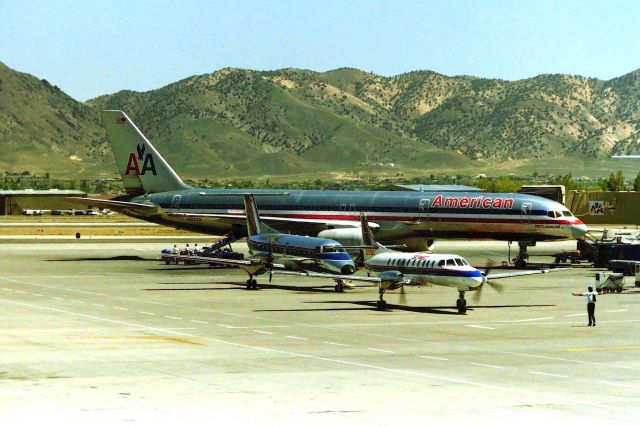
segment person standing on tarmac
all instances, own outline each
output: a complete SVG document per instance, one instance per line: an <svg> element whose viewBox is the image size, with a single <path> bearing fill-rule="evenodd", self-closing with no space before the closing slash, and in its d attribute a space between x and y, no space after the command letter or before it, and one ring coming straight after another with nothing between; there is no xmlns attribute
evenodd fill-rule
<svg viewBox="0 0 640 426"><path fill-rule="evenodd" d="M588 291L584 293L572 293L573 296L585 296L587 300L588 325L589 326L596 326L595 311L596 296L598 295L597 291L594 291L592 286L590 284L588 287Z"/></svg>

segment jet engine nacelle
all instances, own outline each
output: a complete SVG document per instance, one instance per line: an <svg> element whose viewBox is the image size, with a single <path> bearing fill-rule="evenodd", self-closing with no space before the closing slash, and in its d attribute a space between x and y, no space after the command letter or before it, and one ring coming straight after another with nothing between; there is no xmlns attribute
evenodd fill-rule
<svg viewBox="0 0 640 426"><path fill-rule="evenodd" d="M318 235L319 238L325 238L334 240L339 242L343 245L348 246L354 246L363 245L362 232L359 228L335 228L321 231Z"/></svg>
<svg viewBox="0 0 640 426"><path fill-rule="evenodd" d="M353 246L364 245L360 228L336 228L321 231L317 237L335 240L346 246ZM409 237L391 240L391 244L400 246L404 245L406 247L400 248L396 248L400 251L431 251L435 246L435 240L422 237Z"/></svg>
<svg viewBox="0 0 640 426"><path fill-rule="evenodd" d="M394 290L402 287L405 283L405 277L401 272L397 271L385 271L380 273L379 277L381 280L381 286L386 289L390 290Z"/></svg>
<svg viewBox="0 0 640 426"><path fill-rule="evenodd" d="M420 251L431 251L435 248L436 242L434 239L429 239L421 237L411 237L409 238L399 239L394 243L406 246L407 247L401 251L415 252Z"/></svg>

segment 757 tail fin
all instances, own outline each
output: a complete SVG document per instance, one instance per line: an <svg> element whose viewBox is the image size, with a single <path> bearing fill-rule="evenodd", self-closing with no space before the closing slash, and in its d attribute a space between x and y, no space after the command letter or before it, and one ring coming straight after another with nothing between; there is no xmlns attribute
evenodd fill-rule
<svg viewBox="0 0 640 426"><path fill-rule="evenodd" d="M161 192L188 189L190 187L185 184L161 155L123 111L115 110L107 110L100 112L107 132L107 136L112 146L118 170L122 177L127 193L136 194Z"/></svg>

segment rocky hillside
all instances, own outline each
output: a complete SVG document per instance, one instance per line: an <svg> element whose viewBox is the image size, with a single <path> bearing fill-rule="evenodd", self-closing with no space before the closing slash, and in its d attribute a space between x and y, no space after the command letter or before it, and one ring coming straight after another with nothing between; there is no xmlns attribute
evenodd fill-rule
<svg viewBox="0 0 640 426"><path fill-rule="evenodd" d="M104 143L104 131L94 108L76 101L65 94L58 88L45 80L40 80L30 75L13 71L0 62L0 145L2 152L0 156L0 170L19 172L28 171L35 173L55 172L70 176L74 174L86 175L99 173L112 166L112 155Z"/></svg>
<svg viewBox="0 0 640 426"><path fill-rule="evenodd" d="M5 154L0 160L0 170L40 170L42 166L81 173L114 170L97 112L104 108L125 110L183 176L297 175L353 171L380 173L427 173L450 172L471 173L501 167L503 171L566 171L569 158L575 174L600 164L613 153L639 152L640 89L639 70L609 81L565 75L544 75L514 82L470 77L449 77L422 70L389 78L346 68L323 73L294 69L265 72L227 68L211 74L196 76L144 93L125 91L99 97L82 105L46 82L0 66L0 143Z"/></svg>

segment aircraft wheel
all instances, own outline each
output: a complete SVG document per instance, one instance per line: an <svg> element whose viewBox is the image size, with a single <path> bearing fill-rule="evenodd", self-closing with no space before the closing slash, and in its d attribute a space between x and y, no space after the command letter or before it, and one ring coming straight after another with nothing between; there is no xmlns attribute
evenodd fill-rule
<svg viewBox="0 0 640 426"><path fill-rule="evenodd" d="M335 293L336 292L340 293L344 292L344 285L340 283L339 283L334 286Z"/></svg>
<svg viewBox="0 0 640 426"><path fill-rule="evenodd" d="M465 314L466 312L466 300L462 299L457 299L456 304L457 310L459 314Z"/></svg>
<svg viewBox="0 0 640 426"><path fill-rule="evenodd" d="M621 293L623 289L621 288L617 288L616 291L617 293Z"/></svg>
<svg viewBox="0 0 640 426"><path fill-rule="evenodd" d="M251 283L252 288L253 290L257 290L258 287L257 280L253 279Z"/></svg>
<svg viewBox="0 0 640 426"><path fill-rule="evenodd" d="M380 310L386 310L387 304L385 300L378 300L377 303L377 308Z"/></svg>

